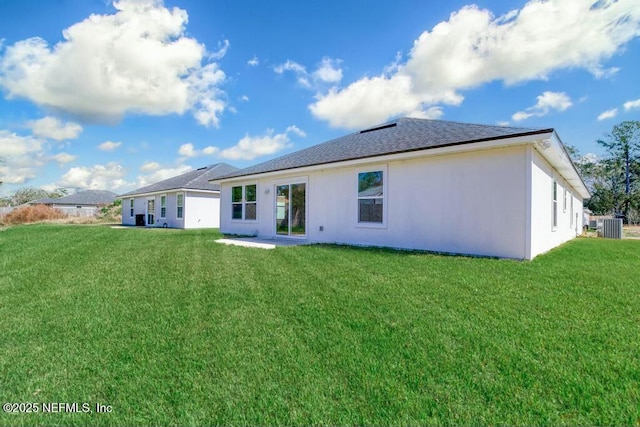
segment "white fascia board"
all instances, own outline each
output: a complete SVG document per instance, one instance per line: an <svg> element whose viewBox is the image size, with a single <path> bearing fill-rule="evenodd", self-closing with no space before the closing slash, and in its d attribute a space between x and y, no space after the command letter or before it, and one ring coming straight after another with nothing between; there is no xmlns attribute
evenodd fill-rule
<svg viewBox="0 0 640 427"><path fill-rule="evenodd" d="M554 131L548 139L539 141L532 145L560 174L578 193L584 199L590 198L591 196L583 180L575 167L557 133Z"/></svg>
<svg viewBox="0 0 640 427"><path fill-rule="evenodd" d="M210 194L218 194L221 192L217 190L205 190L193 189L177 188L175 189L171 189L152 192L140 193L132 194L124 196L119 197L119 199L127 199L139 197L143 197L157 195L172 193L181 192L209 193Z"/></svg>
<svg viewBox="0 0 640 427"><path fill-rule="evenodd" d="M457 153L462 153L529 144L550 138L553 133L549 132L533 135L529 135L498 139L473 143L462 143L442 147L428 148L405 152L370 157L302 167L242 176L234 177L226 179L216 179L208 181L216 184L237 182L293 174L305 174L310 172L326 170L384 162L389 162L445 155Z"/></svg>

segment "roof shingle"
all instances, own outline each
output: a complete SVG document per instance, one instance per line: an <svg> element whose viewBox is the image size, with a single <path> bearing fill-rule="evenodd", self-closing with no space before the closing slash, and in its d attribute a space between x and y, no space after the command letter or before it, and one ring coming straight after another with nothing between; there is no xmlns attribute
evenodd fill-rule
<svg viewBox="0 0 640 427"><path fill-rule="evenodd" d="M341 137L252 166L217 177L223 179L304 167L399 153L461 144L550 132L554 129L536 129L472 124L438 120L407 118L401 118L395 121L387 123Z"/></svg>
<svg viewBox="0 0 640 427"><path fill-rule="evenodd" d="M55 204L62 205L66 204L71 205L95 205L112 204L117 197L117 194L113 192L104 190L85 190L66 196L59 198L46 198L33 201L29 204Z"/></svg>
<svg viewBox="0 0 640 427"><path fill-rule="evenodd" d="M173 177L120 195L121 198L135 195L182 189L204 190L213 191L219 191L219 185L211 183L208 181L238 170L236 167L223 163L218 163L184 173L184 174Z"/></svg>

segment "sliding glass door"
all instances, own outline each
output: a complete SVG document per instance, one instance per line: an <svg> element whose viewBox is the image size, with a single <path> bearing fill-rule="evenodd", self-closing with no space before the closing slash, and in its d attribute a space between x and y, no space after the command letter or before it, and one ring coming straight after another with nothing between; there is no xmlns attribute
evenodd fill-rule
<svg viewBox="0 0 640 427"><path fill-rule="evenodd" d="M275 194L276 200L276 225L276 234L286 236L306 236L306 183L296 183L291 184L277 185Z"/></svg>

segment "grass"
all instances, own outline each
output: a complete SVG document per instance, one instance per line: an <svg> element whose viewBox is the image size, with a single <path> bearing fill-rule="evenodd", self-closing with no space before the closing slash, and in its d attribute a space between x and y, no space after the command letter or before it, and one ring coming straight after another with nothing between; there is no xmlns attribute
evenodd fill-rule
<svg viewBox="0 0 640 427"><path fill-rule="evenodd" d="M51 225L15 226L0 232L0 402L70 402L111 405L111 413L0 413L0 425L460 425L640 425L640 240L578 239L530 262L445 256L384 250L326 246L279 248L269 251L215 244L217 232Z"/></svg>

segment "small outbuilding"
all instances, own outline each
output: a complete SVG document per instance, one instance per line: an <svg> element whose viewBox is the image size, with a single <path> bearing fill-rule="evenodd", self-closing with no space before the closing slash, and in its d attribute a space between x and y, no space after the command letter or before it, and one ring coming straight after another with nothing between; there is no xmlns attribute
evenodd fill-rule
<svg viewBox="0 0 640 427"><path fill-rule="evenodd" d="M376 246L523 259L529 259L577 236L582 228L583 200L591 196L555 130L508 127L411 118L400 119L357 132L228 174L211 181L220 185L220 228L223 233L330 243Z"/></svg>
<svg viewBox="0 0 640 427"><path fill-rule="evenodd" d="M138 189L118 196L122 201L122 224L152 227L188 228L218 228L220 216L220 185L210 183L209 180L225 175L238 169L225 163L219 163L191 171Z"/></svg>

